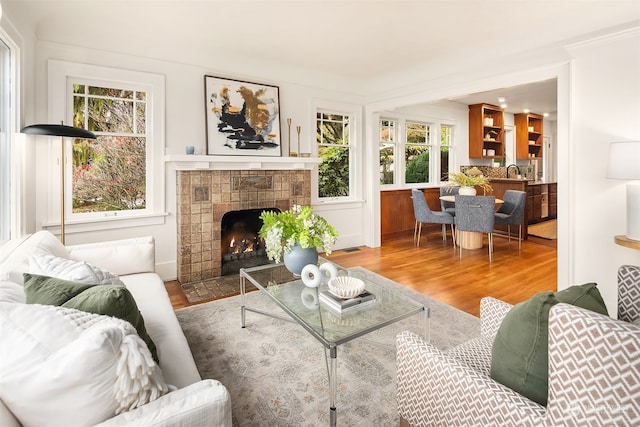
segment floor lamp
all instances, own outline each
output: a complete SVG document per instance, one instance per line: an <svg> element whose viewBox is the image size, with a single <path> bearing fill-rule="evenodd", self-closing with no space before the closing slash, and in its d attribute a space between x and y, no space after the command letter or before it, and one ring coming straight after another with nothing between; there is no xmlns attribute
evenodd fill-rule
<svg viewBox="0 0 640 427"><path fill-rule="evenodd" d="M64 137L78 138L83 139L96 139L96 135L93 133L84 129L68 126L62 124L58 125L50 124L36 124L22 128L21 133L37 135L52 136L57 136L61 137L60 177L60 194L61 214L60 225L61 229L60 240L65 245L65 169L64 165L65 159L65 144Z"/></svg>

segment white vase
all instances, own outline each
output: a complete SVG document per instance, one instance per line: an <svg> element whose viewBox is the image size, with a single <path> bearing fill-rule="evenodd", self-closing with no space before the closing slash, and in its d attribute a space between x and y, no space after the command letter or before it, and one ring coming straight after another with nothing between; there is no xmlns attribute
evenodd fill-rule
<svg viewBox="0 0 640 427"><path fill-rule="evenodd" d="M474 196L476 195L476 191L475 187L461 186L458 194L463 195L467 195Z"/></svg>

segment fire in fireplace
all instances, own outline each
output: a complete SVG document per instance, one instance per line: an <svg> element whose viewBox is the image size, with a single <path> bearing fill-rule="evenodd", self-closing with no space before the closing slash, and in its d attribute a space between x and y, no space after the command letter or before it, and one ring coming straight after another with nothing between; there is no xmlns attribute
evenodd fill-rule
<svg viewBox="0 0 640 427"><path fill-rule="evenodd" d="M238 273L240 268L252 267L266 264L270 262L267 256L264 241L258 237L258 233L264 222L260 219L260 215L264 210L273 211L280 211L276 208L269 208L267 209L252 209L233 211L229 211L223 215L221 223L221 230L222 268L221 275L228 275Z"/></svg>

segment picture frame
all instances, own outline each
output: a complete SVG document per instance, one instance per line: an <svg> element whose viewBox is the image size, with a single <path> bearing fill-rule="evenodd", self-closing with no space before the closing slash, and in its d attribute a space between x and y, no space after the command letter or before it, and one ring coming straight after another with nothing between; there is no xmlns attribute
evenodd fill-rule
<svg viewBox="0 0 640 427"><path fill-rule="evenodd" d="M271 85L250 82L214 76L205 75L204 79L205 87L206 133L207 155L260 156L281 156L281 131L280 120L279 87Z"/></svg>

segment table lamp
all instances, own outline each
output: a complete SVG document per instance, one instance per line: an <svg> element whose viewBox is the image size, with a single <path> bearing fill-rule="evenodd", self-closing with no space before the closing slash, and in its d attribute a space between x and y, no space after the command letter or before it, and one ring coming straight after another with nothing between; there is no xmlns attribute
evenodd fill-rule
<svg viewBox="0 0 640 427"><path fill-rule="evenodd" d="M61 136L60 179L60 187L61 221L61 228L60 239L63 244L65 243L65 170L64 166L65 158L65 148L64 137L68 137L86 139L96 139L96 135L93 133L84 129L68 126L62 124L58 125L50 124L36 124L22 128L21 133L37 135L52 136Z"/></svg>
<svg viewBox="0 0 640 427"><path fill-rule="evenodd" d="M626 187L627 207L627 232L626 237L631 240L640 241L640 180L640 148L640 141L631 141L627 142L614 142L610 144L607 174L607 178L626 180L636 180L636 182L629 182Z"/></svg>

